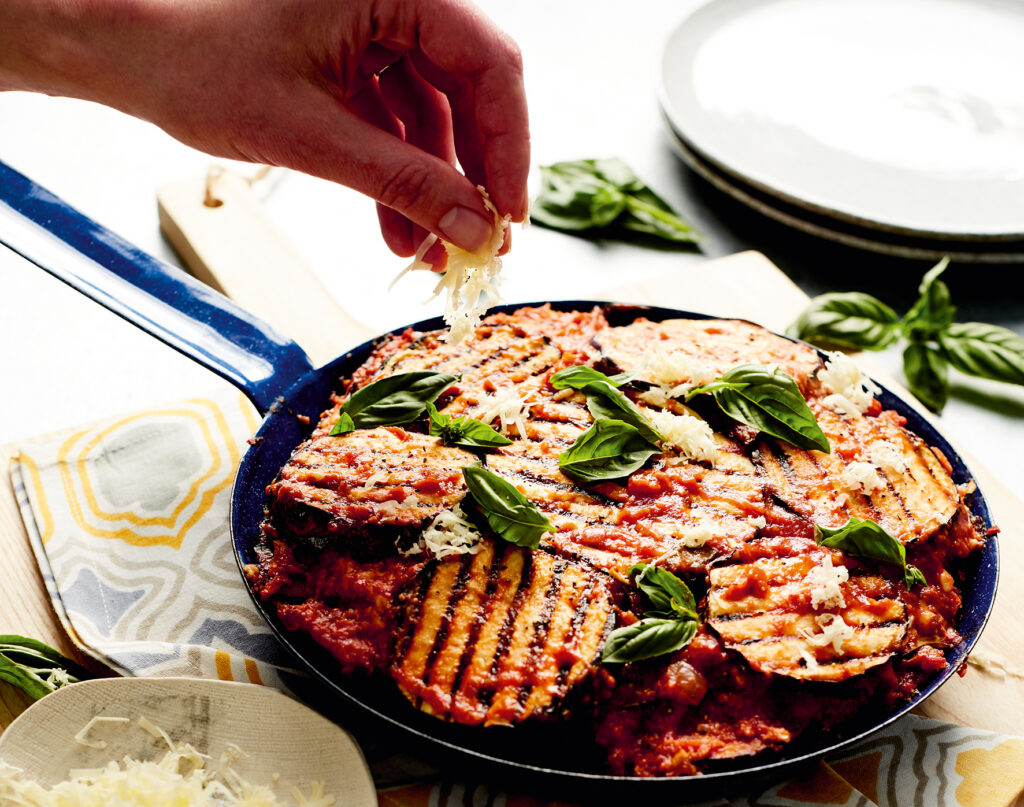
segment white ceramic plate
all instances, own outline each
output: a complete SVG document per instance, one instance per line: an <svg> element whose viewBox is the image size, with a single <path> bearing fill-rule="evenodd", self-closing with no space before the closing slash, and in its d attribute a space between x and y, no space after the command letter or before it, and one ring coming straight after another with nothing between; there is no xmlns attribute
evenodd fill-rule
<svg viewBox="0 0 1024 807"><path fill-rule="evenodd" d="M771 219L798 230L842 245L881 254L916 260L938 260L946 256L955 263L980 263L991 264L1024 263L1024 241L927 239L858 226L840 219L819 215L804 207L789 203L721 171L695 151L668 124L667 133L674 150L692 170L719 190Z"/></svg>
<svg viewBox="0 0 1024 807"><path fill-rule="evenodd" d="M862 226L934 238L1020 240L1024 235L1024 61L1024 3L1014 0L715 0L692 13L668 38L660 64L659 99L667 119L680 135L718 169L794 204Z"/></svg>

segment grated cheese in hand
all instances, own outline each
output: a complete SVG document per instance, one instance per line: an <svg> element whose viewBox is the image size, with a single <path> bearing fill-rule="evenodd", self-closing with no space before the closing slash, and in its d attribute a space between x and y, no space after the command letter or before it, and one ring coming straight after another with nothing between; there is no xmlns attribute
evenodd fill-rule
<svg viewBox="0 0 1024 807"><path fill-rule="evenodd" d="M494 223L491 239L478 252L469 252L432 234L428 236L420 246L413 260L392 282L389 290L406 272L433 268L422 260L427 251L439 239L447 252L446 268L427 303L443 294L445 298L443 317L449 329L443 340L454 344L460 342L472 333L489 306L500 301L499 285L502 262L497 253L503 246L511 215L501 216L483 187L478 186L485 208L493 215Z"/></svg>
<svg viewBox="0 0 1024 807"><path fill-rule="evenodd" d="M227 763L218 771L206 767L207 758L186 742L173 743L163 730L141 717L137 725L170 745L160 759L144 761L127 756L118 761L111 760L102 768L72 771L69 779L48 787L26 778L19 769L0 761L0 804L22 807L168 807L213 807L281 807L289 802L280 802L270 788L245 782ZM326 794L324 782L313 782L308 799L298 788L293 788L292 795L298 807L335 807L336 797ZM129 723L128 718L95 717L74 737L78 743L101 749L107 746L84 740L95 725L102 722Z"/></svg>
<svg viewBox="0 0 1024 807"><path fill-rule="evenodd" d="M841 585L849 580L849 573L845 566L833 567L831 555L825 554L822 564L814 567L807 575L805 581L810 587L812 608L816 610L823 607L830 608L840 608L845 607L845 599L842 592Z"/></svg>
<svg viewBox="0 0 1024 807"><path fill-rule="evenodd" d="M855 629L846 623L841 616L836 614L827 613L815 616L815 621L821 632L812 632L801 629L800 634L811 647L824 647L830 644L836 653L842 652L842 647L846 640L854 635Z"/></svg>
<svg viewBox="0 0 1024 807"><path fill-rule="evenodd" d="M885 484L874 465L867 462L855 461L846 466L841 473L841 480L846 487L851 490L861 490L867 493L886 488Z"/></svg>
<svg viewBox="0 0 1024 807"><path fill-rule="evenodd" d="M700 418L685 414L677 415L662 411L647 411L647 415L656 429L664 438L663 444L676 448L684 456L700 461L714 461L717 452L713 431L710 426Z"/></svg>
<svg viewBox="0 0 1024 807"><path fill-rule="evenodd" d="M829 353L824 368L818 371L817 377L828 394L822 401L824 405L842 414L852 417L858 416L867 410L873 400L873 396L881 391L875 383L862 374L850 357L840 352Z"/></svg>

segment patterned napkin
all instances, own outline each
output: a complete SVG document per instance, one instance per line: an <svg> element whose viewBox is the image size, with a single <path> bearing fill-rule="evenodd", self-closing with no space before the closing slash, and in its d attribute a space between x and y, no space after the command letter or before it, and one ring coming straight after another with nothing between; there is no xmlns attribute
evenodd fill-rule
<svg viewBox="0 0 1024 807"><path fill-rule="evenodd" d="M154 676L188 675L283 686L291 673L290 661L256 611L242 585L231 548L227 518L233 473L259 418L241 394L222 393L100 423L25 449L12 463L11 473L26 527L56 612L72 640L84 652L125 675ZM753 796L707 803L707 807L797 807L801 805L1007 807L1024 788L1024 740L911 716L842 756L818 765L806 778L776 785ZM540 807L544 800L448 780L439 772L389 748L378 751L372 738L358 733L375 772L382 807L444 807L503 804L507 807Z"/></svg>

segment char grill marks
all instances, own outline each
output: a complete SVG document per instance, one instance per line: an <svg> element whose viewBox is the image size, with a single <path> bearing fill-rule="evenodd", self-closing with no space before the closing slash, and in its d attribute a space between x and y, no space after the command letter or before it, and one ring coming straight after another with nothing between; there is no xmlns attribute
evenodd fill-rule
<svg viewBox="0 0 1024 807"><path fill-rule="evenodd" d="M880 577L868 575L850 575L848 580L837 584L841 596L827 603L814 603L815 571L830 553L823 552L792 557L759 559L753 562L713 568L709 575L708 610L709 622L727 646L737 650L751 666L762 672L809 680L841 682L885 661L900 648L907 631L908 614L894 586Z"/></svg>
<svg viewBox="0 0 1024 807"><path fill-rule="evenodd" d="M606 361L623 371L639 371L638 379L662 384L662 379L651 377L649 370L639 370L647 348L654 348L674 354L678 353L717 376L738 365L751 363L776 364L796 380L801 389L807 389L812 374L821 366L821 360L813 349L775 335L757 326L741 320L667 320L657 323L641 319L628 326L607 329L596 334L594 340ZM688 376L671 379L676 384L692 381Z"/></svg>
<svg viewBox="0 0 1024 807"><path fill-rule="evenodd" d="M386 427L351 432L340 436L322 436L310 440L294 453L276 481L268 489L268 505L271 521L291 534L326 536L355 533L367 526L409 527L418 525L458 503L465 493L461 469L475 460L473 455L460 449L442 445L437 438Z"/></svg>
<svg viewBox="0 0 1024 807"><path fill-rule="evenodd" d="M763 441L759 444L758 459L772 493L792 509L805 512L808 521L832 528L842 526L852 516L877 522L904 544L926 539L952 520L961 505L955 485L935 453L919 438L892 422L887 413L874 417L850 417L841 415L812 401L812 408L832 447L830 454L800 449L780 441ZM877 481L867 486L857 482L856 468L877 474Z"/></svg>
<svg viewBox="0 0 1024 807"><path fill-rule="evenodd" d="M405 696L420 709L440 718L464 724L485 725L513 724L555 710L571 689L590 675L609 626L613 605L607 588L598 575L580 564L539 551L531 552L487 540L476 554L429 564L407 602L405 623L398 641L392 674Z"/></svg>

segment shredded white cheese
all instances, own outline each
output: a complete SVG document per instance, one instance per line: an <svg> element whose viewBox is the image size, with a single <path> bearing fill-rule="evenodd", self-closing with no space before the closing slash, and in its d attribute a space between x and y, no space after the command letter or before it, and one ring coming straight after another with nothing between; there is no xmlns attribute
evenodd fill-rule
<svg viewBox="0 0 1024 807"><path fill-rule="evenodd" d="M159 760L143 761L127 756L117 761L111 760L101 768L72 771L68 780L47 787L25 777L22 771L0 761L0 805L24 807L104 807L205 807L210 804L228 807L283 807L291 802L280 802L270 788L245 782L222 758L221 771L207 767L208 758L186 742L172 743L165 732L143 717L138 726L171 745ZM335 807L336 797L326 794L324 782L313 782L309 798L297 788L293 788L292 795L298 807ZM74 737L79 743L102 750L107 745L81 741L97 723L130 723L127 717L95 717Z"/></svg>
<svg viewBox="0 0 1024 807"><path fill-rule="evenodd" d="M433 268L422 260L427 251L439 239L447 252L446 268L427 303L444 294L445 298L444 319L450 330L443 338L452 344L460 342L472 333L489 306L501 301L499 286L502 263L498 253L503 245L511 216L501 216L483 187L477 186L486 208L493 216L494 226L490 240L476 252L469 252L432 234L420 245L412 262L393 280L389 290L406 272Z"/></svg>
<svg viewBox="0 0 1024 807"><path fill-rule="evenodd" d="M637 376L658 385L662 393L671 398L679 397L694 387L710 382L717 377L717 373L691 356L680 350L672 350L663 345L656 345L647 346L641 358Z"/></svg>
<svg viewBox="0 0 1024 807"><path fill-rule="evenodd" d="M899 474L904 473L909 469L904 455L898 448L888 441L881 440L871 443L869 449L870 460L883 470Z"/></svg>
<svg viewBox="0 0 1024 807"><path fill-rule="evenodd" d="M95 716L72 738L76 743L88 747L101 750L105 749L108 745L107 741L100 739L89 739L89 735L97 724L106 723L110 723L121 724L130 722L128 718L124 717L115 717Z"/></svg>
<svg viewBox="0 0 1024 807"><path fill-rule="evenodd" d="M701 461L714 461L717 452L713 431L707 423L699 418L689 415L678 415L661 411L647 411L647 415L656 429L664 438L664 443L679 450L684 456Z"/></svg>
<svg viewBox="0 0 1024 807"><path fill-rule="evenodd" d="M808 671L816 671L820 666L815 657L805 649L801 648L800 650L800 654L804 661Z"/></svg>
<svg viewBox="0 0 1024 807"><path fill-rule="evenodd" d="M1024 679L1024 668L1016 667L1005 658L995 653L976 648L968 656L967 663L999 678L1011 677Z"/></svg>
<svg viewBox="0 0 1024 807"><path fill-rule="evenodd" d="M864 413L873 401L873 396L882 390L862 373L850 357L840 352L829 353L824 367L818 372L817 377L826 392L831 393L822 400L824 405L842 414L853 417Z"/></svg>
<svg viewBox="0 0 1024 807"><path fill-rule="evenodd" d="M433 519L420 536L419 541L401 554L408 555L418 554L426 550L432 553L438 559L457 554L475 554L480 548L481 534L467 517L459 505L451 510L443 510Z"/></svg>
<svg viewBox="0 0 1024 807"><path fill-rule="evenodd" d="M845 599L842 592L841 585L849 580L849 573L845 566L834 567L830 554L825 554L822 564L814 567L807 575L805 581L810 587L812 608L816 610L823 607L828 608L840 608L845 607Z"/></svg>
<svg viewBox="0 0 1024 807"><path fill-rule="evenodd" d="M486 396L473 410L472 417L485 423L490 424L496 417L500 422L499 431L505 434L510 433L510 427L514 426L520 437L527 438L525 421L530 402L521 396L520 392L513 386L498 388L493 394Z"/></svg>
<svg viewBox="0 0 1024 807"><path fill-rule="evenodd" d="M846 640L854 635L855 629L846 623L841 616L836 614L827 613L815 616L814 620L821 632L814 632L801 629L800 634L811 647L824 647L830 644L836 653L840 653Z"/></svg>
<svg viewBox="0 0 1024 807"><path fill-rule="evenodd" d="M860 490L868 493L885 488L885 483L873 464L866 462L855 461L846 466L841 473L841 479L845 487L851 490Z"/></svg>

